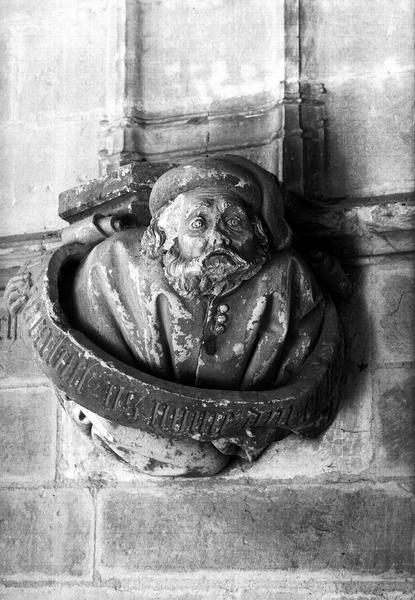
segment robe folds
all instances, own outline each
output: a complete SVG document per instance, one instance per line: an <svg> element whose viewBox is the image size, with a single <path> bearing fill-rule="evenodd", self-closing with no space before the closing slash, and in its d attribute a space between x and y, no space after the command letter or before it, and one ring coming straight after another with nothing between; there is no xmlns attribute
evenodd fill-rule
<svg viewBox="0 0 415 600"><path fill-rule="evenodd" d="M166 280L162 263L142 253L138 231L132 229L115 235L95 246L78 268L69 302L71 323L105 351L127 364L160 378L196 387L241 390L257 390L272 389L289 382L311 352L319 336L325 308L324 296L314 278L299 256L289 249L275 252L258 273L225 295L187 298L179 295Z"/></svg>

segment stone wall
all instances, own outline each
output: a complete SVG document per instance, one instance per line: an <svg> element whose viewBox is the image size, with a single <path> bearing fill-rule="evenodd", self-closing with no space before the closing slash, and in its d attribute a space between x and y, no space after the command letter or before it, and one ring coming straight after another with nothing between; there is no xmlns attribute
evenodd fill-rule
<svg viewBox="0 0 415 600"><path fill-rule="evenodd" d="M295 216L303 231L340 256L353 283L353 298L340 307L347 339L346 375L340 412L332 427L318 440L303 440L292 436L268 449L258 462L251 465L237 462L213 479L158 480L134 473L111 457L99 453L72 425L57 405L53 392L21 340L19 330L0 307L0 598L7 600L92 600L215 599L232 600L410 600L413 596L415 374L415 303L413 165L413 18L410 0L372 2L324 0L178 2L171 0L78 0L71 2L18 0L1 4L2 149L0 226L0 290L22 263L58 244L57 193L98 175L98 151L104 166L111 155L119 159L123 152L167 160L219 150L210 140L254 158L281 174L292 187L314 194L316 203ZM256 97L243 105L252 87L243 88L244 79L257 78ZM233 31L241 31L249 43L230 49ZM127 16L135 14L138 32L127 28ZM137 68L141 87L126 86ZM283 23L286 33L284 46L275 41ZM197 51L181 43L183 30ZM200 79L193 77L196 62L202 65ZM174 44L165 32L172 30L179 41ZM155 50L162 44L163 61ZM285 121L280 120L283 97ZM213 39L216 51L207 53Z"/></svg>
<svg viewBox="0 0 415 600"><path fill-rule="evenodd" d="M1 50L0 79L2 92L0 114L1 147L0 200L1 209L0 236L32 233L60 228L63 224L56 214L56 197L62 189L84 182L98 174L97 154L100 134L106 123L118 115L122 101L117 75L121 69L116 60L123 48L117 23L122 21L123 5L116 0L74 0L70 2L21 0L1 3L0 14L0 30Z"/></svg>

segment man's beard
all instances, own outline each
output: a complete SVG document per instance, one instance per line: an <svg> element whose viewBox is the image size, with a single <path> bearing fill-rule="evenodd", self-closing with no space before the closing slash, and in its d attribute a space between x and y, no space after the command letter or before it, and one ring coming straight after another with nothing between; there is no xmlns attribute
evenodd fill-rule
<svg viewBox="0 0 415 600"><path fill-rule="evenodd" d="M166 278L170 284L180 296L187 297L207 296L223 294L235 289L244 281L250 278L258 272L268 257L268 252L258 245L251 260L247 261L236 252L226 247L217 247L194 259L186 259L181 256L176 243L163 257L164 271Z"/></svg>

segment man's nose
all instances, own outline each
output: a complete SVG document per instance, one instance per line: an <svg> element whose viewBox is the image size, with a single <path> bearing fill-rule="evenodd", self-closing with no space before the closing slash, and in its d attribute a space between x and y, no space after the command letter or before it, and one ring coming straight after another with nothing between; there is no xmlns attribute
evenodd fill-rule
<svg viewBox="0 0 415 600"><path fill-rule="evenodd" d="M220 245L227 246L231 243L229 238L224 231L222 231L219 224L218 224L214 226L213 225L210 236L210 241L212 245Z"/></svg>

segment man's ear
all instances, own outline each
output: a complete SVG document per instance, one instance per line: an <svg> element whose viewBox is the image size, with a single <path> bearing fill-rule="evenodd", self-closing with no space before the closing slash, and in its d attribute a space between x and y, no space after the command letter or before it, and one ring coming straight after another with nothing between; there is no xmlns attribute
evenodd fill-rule
<svg viewBox="0 0 415 600"><path fill-rule="evenodd" d="M256 238L259 244L264 248L268 250L269 246L269 237L265 230L262 220L257 215L253 215L251 222L254 232Z"/></svg>
<svg viewBox="0 0 415 600"><path fill-rule="evenodd" d="M151 258L155 259L159 258L165 241L165 235L163 229L158 226L157 220L153 218L143 234L141 241L141 248L144 250L145 254Z"/></svg>

